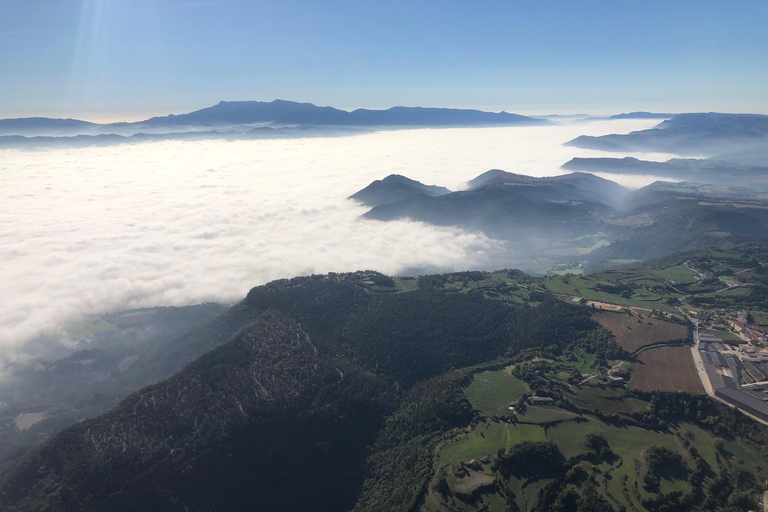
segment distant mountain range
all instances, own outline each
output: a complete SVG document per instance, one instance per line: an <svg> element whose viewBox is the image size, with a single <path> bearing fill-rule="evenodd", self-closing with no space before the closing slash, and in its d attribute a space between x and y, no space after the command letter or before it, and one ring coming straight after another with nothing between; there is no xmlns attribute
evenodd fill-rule
<svg viewBox="0 0 768 512"><path fill-rule="evenodd" d="M768 115L752 114L692 113L677 115L651 129L632 132L628 134L615 134L600 136L581 136L566 143L566 145L589 149L619 152L662 152L683 155L704 155L711 156L728 152L737 152L768 148Z"/></svg>
<svg viewBox="0 0 768 512"><path fill-rule="evenodd" d="M76 133L84 133L92 130L99 126L98 124L74 119L57 119L38 117L32 118L6 119L0 119L0 135L41 136L39 135L55 136Z"/></svg>
<svg viewBox="0 0 768 512"><path fill-rule="evenodd" d="M24 136L14 135L0 136L0 149L7 148L47 148L62 147L73 148L107 146L126 143L135 143L156 142L168 140L243 140L282 139L316 137L343 136L365 133L364 128L342 127L309 127L305 126L283 127L260 126L246 129L242 127L233 127L229 129L198 131L182 131L163 133L138 133L131 135L105 134L93 135L53 136Z"/></svg>
<svg viewBox="0 0 768 512"><path fill-rule="evenodd" d="M664 113L654 113L642 111L624 113L608 116L602 116L587 114L554 114L533 116L538 118L553 119L569 119L577 121L610 120L637 119L668 119L673 117L678 114Z"/></svg>
<svg viewBox="0 0 768 512"><path fill-rule="evenodd" d="M141 122L127 124L140 127L165 126L195 126L242 125L262 123L280 126L428 126L523 125L546 124L544 120L503 112L497 113L472 110L441 108L406 107L399 106L384 110L357 109L351 112L330 107L322 107L309 103L300 103L282 100L275 100L271 102L248 101L225 102L187 114L152 118ZM112 126L127 126L123 122Z"/></svg>
<svg viewBox="0 0 768 512"><path fill-rule="evenodd" d="M312 104L281 100L269 102L251 101L225 102L186 114L155 117L143 121L100 124L68 119L30 118L0 120L0 147L42 147L50 145L83 146L145 141L225 138L229 139L286 137L314 135L322 129L322 135L356 133L361 129L394 128L483 126L520 126L549 124L547 120L503 112L499 113L460 109L409 107L395 107L384 110L357 109L351 112L330 107L322 107ZM331 133L325 130L344 130Z"/></svg>
<svg viewBox="0 0 768 512"><path fill-rule="evenodd" d="M663 113L654 113L642 111L626 113L624 113L610 116L608 119L614 120L627 119L669 119L679 114Z"/></svg>

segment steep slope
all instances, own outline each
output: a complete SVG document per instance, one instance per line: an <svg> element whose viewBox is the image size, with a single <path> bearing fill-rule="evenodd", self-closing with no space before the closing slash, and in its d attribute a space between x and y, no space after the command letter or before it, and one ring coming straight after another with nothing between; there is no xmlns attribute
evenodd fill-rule
<svg viewBox="0 0 768 512"><path fill-rule="evenodd" d="M172 378L132 394L107 415L72 426L27 456L0 481L0 507L4 510L244 510L255 508L305 510L308 502L317 510L345 510L353 507L364 482L363 462L390 412L402 407L413 408L404 438L390 438L388 446L399 451L399 442L423 434L427 421L432 436L467 414L449 405L444 420L428 418L440 399L441 387L414 403L404 391L454 368L461 368L537 346L553 350L591 338L596 327L585 310L549 298L537 307L512 307L474 292L455 294L443 289L438 279L427 279L418 291L399 294L370 292L357 278L375 279L386 290L386 281L369 273L298 278L255 289L217 333L224 337L236 321L269 305L273 306L237 332L230 340L192 362ZM415 445L408 448L421 464L430 451ZM207 327L211 347L218 343L214 326Z"/></svg>
<svg viewBox="0 0 768 512"><path fill-rule="evenodd" d="M204 356L167 381L133 394L108 415L76 425L46 444L20 465L3 487L2 505L32 510L40 506L68 510L190 510L300 509L311 503L315 510L341 510L352 507L360 478L357 471L385 409L375 401L384 389L376 379L321 354L305 331L295 321L276 313L267 313L239 333L229 343Z"/></svg>
<svg viewBox="0 0 768 512"><path fill-rule="evenodd" d="M411 197L422 194L433 197L447 194L451 192L448 188L431 185L425 185L419 182L400 175L393 175L388 176L382 180L376 180L363 189L352 195L350 198L368 206L374 207L382 204L388 204L402 201Z"/></svg>
<svg viewBox="0 0 768 512"><path fill-rule="evenodd" d="M221 314L227 307L217 304L205 304L196 306L156 308L128 313L119 312L101 315L82 325L83 331L73 329L68 333L70 348L77 342L83 349L72 353L73 347L69 349L65 357L57 358L50 355L48 360L37 359L25 364L18 364L7 372L0 383L0 400L4 405L0 410L0 468L16 459L48 437L77 422L106 412L130 393L154 381L143 378L145 365L154 366L154 360L140 356L149 352L158 352L164 346L198 326ZM39 421L20 431L14 420L29 413L36 414ZM89 328L93 326L106 325L105 333L96 334ZM60 353L61 349L49 349L48 354ZM58 345L62 340L55 339L50 342ZM172 374L166 373L158 377L165 378Z"/></svg>

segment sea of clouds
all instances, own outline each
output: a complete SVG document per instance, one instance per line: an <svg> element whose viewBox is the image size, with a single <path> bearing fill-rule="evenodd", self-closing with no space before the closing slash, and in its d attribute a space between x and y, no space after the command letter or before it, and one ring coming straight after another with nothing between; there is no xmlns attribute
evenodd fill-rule
<svg viewBox="0 0 768 512"><path fill-rule="evenodd" d="M536 176L563 174L560 166L574 156L607 156L599 152L566 147L561 144L581 134L624 133L653 126L657 121L632 120L536 127L401 130L347 137L244 141L164 142L82 149L0 150L0 362L34 354L24 352L29 341L43 334L63 333L67 325L88 314L159 305L184 305L208 301L229 302L243 297L251 287L282 277L372 268L392 275L408 268L461 269L506 266L510 248L481 234L405 221L384 223L359 219L366 209L346 198L372 181L396 173L427 183L459 189L470 179L492 168ZM637 187L652 181L650 177L621 177L621 183ZM643 154L642 158L662 160L672 156Z"/></svg>

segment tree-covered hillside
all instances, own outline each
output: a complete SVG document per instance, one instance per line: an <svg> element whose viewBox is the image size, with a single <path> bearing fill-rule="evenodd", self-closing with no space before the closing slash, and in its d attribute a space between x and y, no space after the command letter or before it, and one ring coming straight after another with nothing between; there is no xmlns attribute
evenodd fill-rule
<svg viewBox="0 0 768 512"><path fill-rule="evenodd" d="M395 294L392 279L372 272L281 280L252 290L245 300L217 319L156 352L158 369L181 364L191 355L209 350L170 379L134 393L108 414L73 426L34 451L3 478L1 503L8 510L37 510L48 507L66 510L237 510L260 506L298 510L313 502L315 509L340 510L352 508L363 484L365 458L378 433L419 395L417 384L455 368L466 367L543 345L555 350L587 339L600 329L582 309L545 296L539 305L512 305L486 298L481 292L455 293L427 284L412 292ZM423 429L441 431L452 422L427 420L407 423L390 444L422 435Z"/></svg>
<svg viewBox="0 0 768 512"><path fill-rule="evenodd" d="M403 511L602 510L743 510L754 503L766 470L759 462L767 439L764 427L704 396L641 392L607 376L629 375L637 360L617 344L612 334L592 319L597 310L569 294L589 291L599 300L622 299L629 319L637 288L611 285L612 273L576 281L574 276L539 280L517 271L473 272L395 279L368 271L280 280L252 289L244 300L220 316L152 352L147 377L180 368L172 377L133 393L106 415L76 424L38 447L0 477L0 509L18 512L36 510L142 510L153 511L306 510ZM642 270L649 280L683 279L686 269L678 266ZM645 315L642 321L659 327L674 315ZM677 472L660 471L657 459L673 461Z"/></svg>

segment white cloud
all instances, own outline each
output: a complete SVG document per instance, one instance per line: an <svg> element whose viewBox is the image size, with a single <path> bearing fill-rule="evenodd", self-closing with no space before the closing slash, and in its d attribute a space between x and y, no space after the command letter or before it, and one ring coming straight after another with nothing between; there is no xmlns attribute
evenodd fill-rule
<svg viewBox="0 0 768 512"><path fill-rule="evenodd" d="M344 199L374 180L396 172L427 183L460 188L464 182L493 167L536 176L561 174L560 165L574 156L589 156L601 153L562 147L562 143L580 134L596 134L648 127L652 122L616 121L578 125L526 128L500 128L391 131L346 138L246 141L167 142L99 148L40 151L0 150L0 320L0 344L7 359L19 353L27 341L44 331L55 332L79 316L118 309L237 300L252 287L280 277L373 268L391 274L407 267L429 265L458 269L492 265L503 251L503 245L478 234L408 222L383 223L358 219L366 209Z"/></svg>

